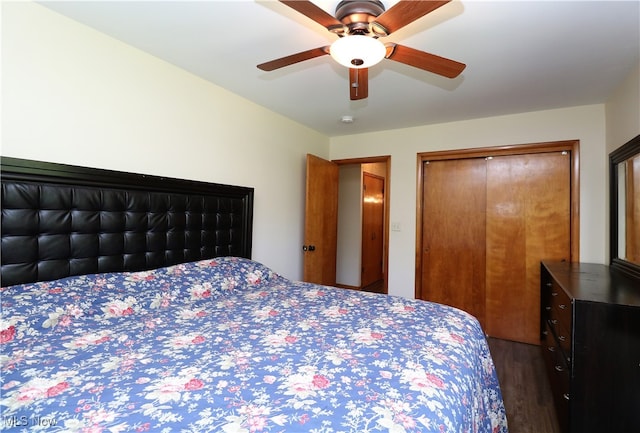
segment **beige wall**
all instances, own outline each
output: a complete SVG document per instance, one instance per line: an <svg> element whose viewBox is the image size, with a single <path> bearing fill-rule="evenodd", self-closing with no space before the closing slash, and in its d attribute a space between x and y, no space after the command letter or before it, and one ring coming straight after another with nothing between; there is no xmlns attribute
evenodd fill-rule
<svg viewBox="0 0 640 433"><path fill-rule="evenodd" d="M339 159L368 156L391 155L390 223L400 225L400 231L391 231L389 238L389 293L409 297L414 297L415 268L416 186L417 152L508 145L575 139L580 139L581 193L580 220L581 227L580 248L580 258L584 261L604 263L606 258L606 238L608 229L606 225L606 187L605 106L601 104L488 118L365 134L336 137L331 139L331 159Z"/></svg>
<svg viewBox="0 0 640 433"><path fill-rule="evenodd" d="M206 181L253 186L256 190L253 256L287 277L298 279L302 274L301 250L303 229L305 153L333 159L391 155L391 222L399 224L401 230L390 232L389 293L413 298L414 288L416 153L428 151L573 139L581 140L581 222L580 253L582 261L607 262L607 153L638 133L638 69L618 88L608 103L418 127L367 134L329 138L267 110L158 59L32 3L2 2L2 155Z"/></svg>
<svg viewBox="0 0 640 433"><path fill-rule="evenodd" d="M362 177L360 164L339 165L338 223L337 240L337 250L336 283L353 287L359 287L361 280L361 254L362 232L361 194Z"/></svg>
<svg viewBox="0 0 640 433"><path fill-rule="evenodd" d="M609 99L606 105L607 154L621 146L633 138L640 134L640 62L633 71L614 92ZM624 231L619 231L619 246L624 245ZM607 262L610 258L610 254L607 254ZM609 214L606 220L610 223ZM625 214L621 211L620 215L621 217Z"/></svg>
<svg viewBox="0 0 640 433"><path fill-rule="evenodd" d="M312 153L328 158L328 138L209 83L185 71L66 18L34 3L2 2L2 155L7 156L206 181L251 186L255 188L253 256L289 278L301 278L304 197L305 154Z"/></svg>
<svg viewBox="0 0 640 433"><path fill-rule="evenodd" d="M391 222L401 225L401 232L390 231L389 276L389 293L410 297L414 296L416 178L416 160L418 152L519 144L574 139L580 139L580 259L586 262L609 263L608 216L608 153L640 133L640 67L636 67L614 92L606 104L601 104L503 116L374 133L331 138L331 159L392 154L391 179Z"/></svg>
<svg viewBox="0 0 640 433"><path fill-rule="evenodd" d="M606 107L607 153L611 152L636 136L640 133L640 62L632 72L614 92L607 102Z"/></svg>

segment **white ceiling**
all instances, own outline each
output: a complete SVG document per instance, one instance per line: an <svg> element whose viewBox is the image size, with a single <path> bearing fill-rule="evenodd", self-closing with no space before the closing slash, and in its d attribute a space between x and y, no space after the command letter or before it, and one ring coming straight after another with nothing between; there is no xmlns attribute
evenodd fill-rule
<svg viewBox="0 0 640 433"><path fill-rule="evenodd" d="M603 103L640 61L640 1L497 1L455 0L385 38L382 42L395 42L465 63L467 67L457 79L444 78L388 59L369 69L369 98L359 101L349 101L348 70L325 56L270 72L262 72L255 65L277 58L329 44L338 38L317 23L276 1L233 0L229 1L90 1L42 2L45 6L191 72L209 81L329 136L334 136L499 115L581 105ZM332 15L339 0L314 0L316 4ZM354 116L353 124L342 124L339 119L344 115ZM398 0L383 0L388 10Z"/></svg>

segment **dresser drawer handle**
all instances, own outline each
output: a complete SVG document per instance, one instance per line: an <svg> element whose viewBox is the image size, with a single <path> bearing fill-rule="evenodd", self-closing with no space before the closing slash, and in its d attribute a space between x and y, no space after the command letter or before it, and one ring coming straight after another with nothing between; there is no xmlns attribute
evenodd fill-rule
<svg viewBox="0 0 640 433"><path fill-rule="evenodd" d="M558 365L556 365L555 368L555 370L559 372L563 372L564 370L564 368L562 366Z"/></svg>
<svg viewBox="0 0 640 433"><path fill-rule="evenodd" d="M547 349L551 352L555 352L555 347L553 346L548 346Z"/></svg>
<svg viewBox="0 0 640 433"><path fill-rule="evenodd" d="M560 303L559 308L563 310L566 309L566 305L565 304L561 304Z"/></svg>
<svg viewBox="0 0 640 433"><path fill-rule="evenodd" d="M555 297L556 296L559 294L556 292L552 292L551 295Z"/></svg>
<svg viewBox="0 0 640 433"><path fill-rule="evenodd" d="M551 324L556 325L558 323L557 319L554 319L550 320Z"/></svg>
<svg viewBox="0 0 640 433"><path fill-rule="evenodd" d="M566 336L561 335L557 337L559 338L558 339L563 342L564 342L566 338L564 337Z"/></svg>
<svg viewBox="0 0 640 433"><path fill-rule="evenodd" d="M564 393L563 396L564 399L569 400L570 400L570 395L568 393Z"/></svg>

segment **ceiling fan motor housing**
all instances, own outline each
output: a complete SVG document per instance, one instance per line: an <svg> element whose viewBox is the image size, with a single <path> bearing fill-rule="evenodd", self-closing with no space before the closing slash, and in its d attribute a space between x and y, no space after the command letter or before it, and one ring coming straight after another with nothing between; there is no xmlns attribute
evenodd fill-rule
<svg viewBox="0 0 640 433"><path fill-rule="evenodd" d="M335 13L335 18L343 23L349 29L348 34L353 35L355 34L366 35L370 33L370 27L369 23L386 10L382 2L378 0L367 1L363 0L342 0L337 5Z"/></svg>

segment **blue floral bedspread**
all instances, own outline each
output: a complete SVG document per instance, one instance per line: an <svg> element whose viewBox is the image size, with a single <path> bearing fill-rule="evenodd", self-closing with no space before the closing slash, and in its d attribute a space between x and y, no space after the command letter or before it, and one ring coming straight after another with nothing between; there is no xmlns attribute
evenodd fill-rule
<svg viewBox="0 0 640 433"><path fill-rule="evenodd" d="M463 311L434 303L289 281L259 263L240 258L219 258L142 272L92 275L4 288L0 291L2 310L0 326L0 410L2 414L0 430L74 432L214 432L233 433L274 432L507 432L507 422L499 385L485 337L477 321Z"/></svg>

